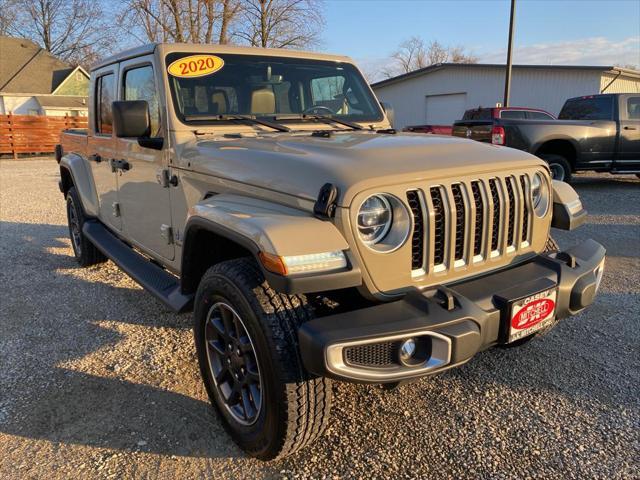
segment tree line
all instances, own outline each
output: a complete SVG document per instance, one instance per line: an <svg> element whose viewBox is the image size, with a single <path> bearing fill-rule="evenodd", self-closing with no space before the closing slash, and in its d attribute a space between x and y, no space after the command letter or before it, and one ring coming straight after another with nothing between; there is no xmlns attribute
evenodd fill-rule
<svg viewBox="0 0 640 480"><path fill-rule="evenodd" d="M312 49L319 46L325 22L323 11L323 0L0 0L0 34L30 39L54 55L70 63L87 66L99 59L127 47L144 43L167 42L234 44L272 48ZM426 43L422 38L415 36L402 42L391 55L391 60L381 73L385 78L426 67L433 64L446 62L463 63L476 63L478 59L460 47L447 47L436 41Z"/></svg>

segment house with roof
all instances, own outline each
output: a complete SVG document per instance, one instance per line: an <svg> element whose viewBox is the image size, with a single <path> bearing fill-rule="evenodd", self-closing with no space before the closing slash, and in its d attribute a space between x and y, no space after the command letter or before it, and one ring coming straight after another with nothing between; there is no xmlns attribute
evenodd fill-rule
<svg viewBox="0 0 640 480"><path fill-rule="evenodd" d="M506 65L494 64L470 64L440 63L378 82L371 85L378 99L393 105L395 116L394 127L399 128L414 125L450 125L461 118L467 109L499 106L503 100ZM512 72L510 106L528 107L542 109L557 115L567 98L604 93L640 93L640 71L612 66L530 65L514 65Z"/></svg>
<svg viewBox="0 0 640 480"><path fill-rule="evenodd" d="M59 59L29 40L5 36L0 36L0 114L63 116L87 116L88 110L89 74L80 66L73 66Z"/></svg>

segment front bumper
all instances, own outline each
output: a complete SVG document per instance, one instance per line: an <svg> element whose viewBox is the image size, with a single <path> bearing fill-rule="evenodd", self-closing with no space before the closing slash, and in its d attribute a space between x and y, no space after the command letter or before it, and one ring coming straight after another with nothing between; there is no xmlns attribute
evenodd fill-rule
<svg viewBox="0 0 640 480"><path fill-rule="evenodd" d="M314 374L353 382L370 383L396 382L439 372L463 364L478 352L491 346L505 342L510 302L552 288L557 288L556 315L557 320L576 314L592 303L595 297L601 276L605 254L604 247L592 239L562 252L539 255L520 265L452 285L408 293L402 300L312 320L303 324L298 333L302 357L307 370ZM406 338L415 338L426 352L418 364L407 365L406 362L377 361L381 358L395 357L399 344ZM357 352L358 360L354 363L351 352Z"/></svg>

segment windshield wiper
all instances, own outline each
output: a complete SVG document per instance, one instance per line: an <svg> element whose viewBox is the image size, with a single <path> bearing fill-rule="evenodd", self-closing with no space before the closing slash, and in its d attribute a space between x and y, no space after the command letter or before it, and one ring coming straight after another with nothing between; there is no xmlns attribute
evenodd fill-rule
<svg viewBox="0 0 640 480"><path fill-rule="evenodd" d="M248 115L229 115L225 114L217 115L212 115L204 114L202 115L185 115L185 120L190 121L241 121L253 124L257 124L269 127L278 131L285 132L291 131L290 128L282 124L275 122L259 119L254 116Z"/></svg>
<svg viewBox="0 0 640 480"><path fill-rule="evenodd" d="M302 120L315 120L330 124L332 123L335 124L343 125L355 130L362 130L363 127L355 123L345 120L340 119L330 116L325 115L309 114L298 114L300 115L292 114L293 115L287 114L283 115L278 115L273 117L275 121L279 119L286 120L293 120L297 119Z"/></svg>

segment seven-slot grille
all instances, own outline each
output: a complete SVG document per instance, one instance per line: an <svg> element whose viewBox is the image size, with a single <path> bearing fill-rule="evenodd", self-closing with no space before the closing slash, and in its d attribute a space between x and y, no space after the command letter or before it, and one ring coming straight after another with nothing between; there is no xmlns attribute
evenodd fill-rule
<svg viewBox="0 0 640 480"><path fill-rule="evenodd" d="M532 223L532 210L528 192L529 178L525 173L513 176L495 177L470 181L430 186L426 188L409 190L406 195L415 222L412 239L412 270L418 274L441 271L504 255L529 246L531 241L529 227Z"/></svg>

